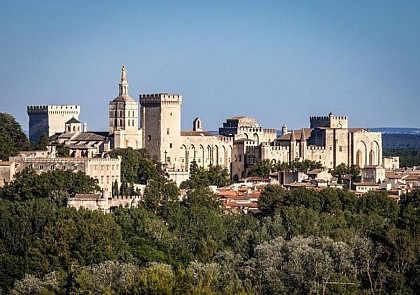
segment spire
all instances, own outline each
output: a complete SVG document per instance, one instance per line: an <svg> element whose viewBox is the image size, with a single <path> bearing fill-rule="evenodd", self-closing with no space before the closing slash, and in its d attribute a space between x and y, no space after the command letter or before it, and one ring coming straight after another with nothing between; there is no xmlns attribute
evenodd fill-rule
<svg viewBox="0 0 420 295"><path fill-rule="evenodd" d="M119 85L119 96L125 96L123 97L129 96L128 91L128 83L126 77L126 71L125 66L122 66L121 73L121 81Z"/></svg>
<svg viewBox="0 0 420 295"><path fill-rule="evenodd" d="M292 130L290 141L295 142L296 140L294 130Z"/></svg>
<svg viewBox="0 0 420 295"><path fill-rule="evenodd" d="M124 65L123 64L121 71L121 82L127 81L126 78L126 70Z"/></svg>
<svg viewBox="0 0 420 295"><path fill-rule="evenodd" d="M306 140L305 132L304 128L302 128L301 139L300 138L301 142L307 141Z"/></svg>

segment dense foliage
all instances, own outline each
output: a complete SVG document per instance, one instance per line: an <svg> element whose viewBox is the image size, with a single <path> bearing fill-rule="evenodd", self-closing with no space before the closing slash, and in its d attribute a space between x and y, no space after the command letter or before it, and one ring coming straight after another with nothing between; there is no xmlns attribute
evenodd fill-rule
<svg viewBox="0 0 420 295"><path fill-rule="evenodd" d="M26 136L23 132L19 123L15 120L13 116L5 113L0 113L0 160L4 160L7 161L9 157L17 155L18 151L27 149L29 145L29 142Z"/></svg>
<svg viewBox="0 0 420 295"><path fill-rule="evenodd" d="M399 156L400 160L400 167L407 167L420 166L420 149L410 148L394 148L390 149L384 149L383 151L383 155L386 156Z"/></svg>
<svg viewBox="0 0 420 295"><path fill-rule="evenodd" d="M138 183L139 184L146 184L149 179L153 179L164 175L164 172L160 163L155 163L150 157L146 150L143 149L139 150L135 150L131 148L127 148L123 149L114 149L107 154L114 158L121 157L122 161L121 168L121 182L124 184Z"/></svg>
<svg viewBox="0 0 420 295"><path fill-rule="evenodd" d="M309 160L299 161L297 159L289 163L284 162L282 163L273 163L269 160L264 160L260 162L254 163L248 173L248 176L252 176L263 177L267 178L271 172L282 171L295 171L306 172L314 169L318 169L322 168L322 163Z"/></svg>
<svg viewBox="0 0 420 295"><path fill-rule="evenodd" d="M399 205L383 193L369 193L360 198L345 190L326 189L322 191L303 189L288 191L278 186L268 186L260 198L259 205L261 212L259 216L223 214L216 196L209 189L199 188L189 191L187 198L178 202L176 193L164 179L155 178L148 183L147 192L149 200L135 208L116 208L112 214L67 208L47 195L49 191L63 191L59 182L44 191L43 186L29 181L34 175L28 170L25 176L0 191L0 286L5 294L62 294L66 293L135 294L389 294L415 294L420 287L420 191L416 190L403 197ZM17 185L28 181L31 185Z"/></svg>
<svg viewBox="0 0 420 295"><path fill-rule="evenodd" d="M0 191L0 198L3 199L13 201L22 201L45 198L62 204L68 197L72 196L76 193L87 193L100 192L100 188L97 184L96 180L79 171L75 172L67 170L53 170L38 175L33 169L26 169L21 172L17 173L14 181L5 185Z"/></svg>
<svg viewBox="0 0 420 295"><path fill-rule="evenodd" d="M220 187L227 186L230 182L230 178L229 173L227 169L221 166L217 165L211 165L206 169L197 165L196 161L192 161L190 168L190 178L187 180L181 183L180 188L184 188L193 189L210 186L215 186Z"/></svg>

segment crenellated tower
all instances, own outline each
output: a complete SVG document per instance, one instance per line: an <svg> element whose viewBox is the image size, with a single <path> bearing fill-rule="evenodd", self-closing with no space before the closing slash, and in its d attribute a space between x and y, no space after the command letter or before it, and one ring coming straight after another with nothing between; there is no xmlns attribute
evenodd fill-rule
<svg viewBox="0 0 420 295"><path fill-rule="evenodd" d="M161 93L155 94L144 94L140 95L141 114L141 127L143 134L143 147L147 149L150 154L155 160L159 161L169 169L179 169L181 138L181 112L182 96L177 94Z"/></svg>

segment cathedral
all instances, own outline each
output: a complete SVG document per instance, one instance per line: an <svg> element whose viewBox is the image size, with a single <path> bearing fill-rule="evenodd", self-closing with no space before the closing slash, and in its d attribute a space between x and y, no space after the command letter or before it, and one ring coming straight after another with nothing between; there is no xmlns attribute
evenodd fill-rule
<svg viewBox="0 0 420 295"><path fill-rule="evenodd" d="M265 129L253 118L242 116L228 118L216 134L203 130L201 119L195 118L190 131L181 131L181 115L182 95L165 93L140 94L138 102L129 95L129 87L125 67L122 66L118 97L109 102L109 132L89 133L74 117L63 124L62 133L56 133L55 138L64 138L61 142L74 147L78 147L80 156L92 157L113 148L131 148L136 149L145 148L154 160L161 162L169 174L183 173L187 174L193 161L205 169L211 165L219 165L227 168L234 180L244 179L253 164L265 160L275 163L309 160L321 163L325 168L330 169L342 163L349 165L357 165L361 168L368 166L382 166L382 140L381 133L373 132L363 128L348 128L348 117L336 116L331 113L327 116L310 117L310 128L303 128L299 130L288 130L284 124L279 137L276 129ZM32 106L28 108L28 115L38 116L38 107ZM38 117L34 117L36 122L40 121ZM84 151L85 146L90 150Z"/></svg>

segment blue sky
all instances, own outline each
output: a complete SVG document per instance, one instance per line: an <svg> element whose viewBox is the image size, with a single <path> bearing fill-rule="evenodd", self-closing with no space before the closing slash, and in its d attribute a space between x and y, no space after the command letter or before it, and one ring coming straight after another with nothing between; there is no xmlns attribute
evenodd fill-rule
<svg viewBox="0 0 420 295"><path fill-rule="evenodd" d="M10 113L27 129L28 121L26 105L61 104L80 104L82 109L81 120L88 123L89 130L107 130L108 102L117 96L121 65L126 65L131 97L137 99L140 93L168 92L183 94L182 125L184 130L191 129L194 117L201 117L205 130L216 130L228 117L240 115L254 116L263 127L280 129L285 122L290 128L308 127L310 115L326 115L331 111L337 115L348 116L351 127L420 127L420 1L190 1L18 1L0 1L0 111Z"/></svg>

